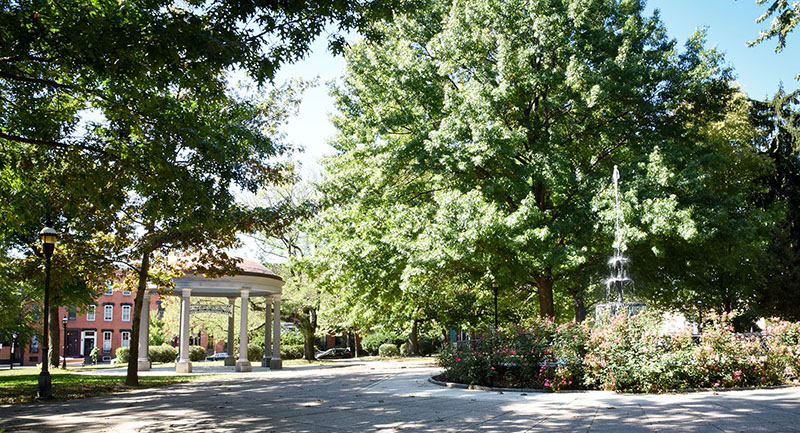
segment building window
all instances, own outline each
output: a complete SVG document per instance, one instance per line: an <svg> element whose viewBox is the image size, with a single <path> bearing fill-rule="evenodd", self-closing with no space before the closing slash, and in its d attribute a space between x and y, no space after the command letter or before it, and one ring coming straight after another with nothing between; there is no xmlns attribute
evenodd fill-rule
<svg viewBox="0 0 800 433"><path fill-rule="evenodd" d="M104 290L104 295L113 295L113 286L111 282L107 282L106 285L105 292Z"/></svg>
<svg viewBox="0 0 800 433"><path fill-rule="evenodd" d="M121 334L121 347L129 347L130 343L130 332L126 331L122 331Z"/></svg>
<svg viewBox="0 0 800 433"><path fill-rule="evenodd" d="M87 309L87 313L86 318L87 321L95 321L96 310L96 306L94 305L89 305Z"/></svg>
<svg viewBox="0 0 800 433"><path fill-rule="evenodd" d="M34 305L32 309L32 313L33 319L36 323L37 322L41 320L41 317L39 305Z"/></svg>
<svg viewBox="0 0 800 433"><path fill-rule="evenodd" d="M132 291L123 289L122 291L122 295L125 296L131 296L131 292Z"/></svg>
<svg viewBox="0 0 800 433"><path fill-rule="evenodd" d="M126 322L130 321L130 318L131 306L127 305L123 305L122 307L121 320Z"/></svg>
<svg viewBox="0 0 800 433"><path fill-rule="evenodd" d="M31 338L31 353L38 353L39 351L39 345L38 340L36 336L35 336Z"/></svg>
<svg viewBox="0 0 800 433"><path fill-rule="evenodd" d="M112 321L113 319L113 305L105 305L104 308L104 321Z"/></svg>
<svg viewBox="0 0 800 433"><path fill-rule="evenodd" d="M70 321L74 321L76 320L76 316L77 310L75 306L69 306L68 309L68 320Z"/></svg>
<svg viewBox="0 0 800 433"><path fill-rule="evenodd" d="M112 332L110 331L104 331L103 334L103 353L107 353L106 354L111 352L111 344Z"/></svg>

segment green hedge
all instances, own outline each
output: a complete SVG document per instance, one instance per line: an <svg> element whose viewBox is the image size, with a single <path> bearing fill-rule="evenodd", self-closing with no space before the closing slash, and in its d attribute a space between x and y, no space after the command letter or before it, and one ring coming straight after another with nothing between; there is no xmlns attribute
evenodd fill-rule
<svg viewBox="0 0 800 433"><path fill-rule="evenodd" d="M396 345L391 343L384 343L379 347L378 352L379 356L384 357L396 357L400 355L400 351Z"/></svg>
<svg viewBox="0 0 800 433"><path fill-rule="evenodd" d="M303 358L304 350L304 345L288 345L280 347L281 359L285 360L292 359L298 359Z"/></svg>
<svg viewBox="0 0 800 433"><path fill-rule="evenodd" d="M116 354L116 362L119 363L126 363L129 361L130 349L127 347L121 347L116 350L115 356Z"/></svg>
<svg viewBox="0 0 800 433"><path fill-rule="evenodd" d="M384 332L380 333L375 333L364 336L361 340L361 347L366 351L370 353L378 353L381 345L387 343L398 345L402 344L405 340L405 338L399 334L388 332Z"/></svg>
<svg viewBox="0 0 800 433"><path fill-rule="evenodd" d="M206 354L206 349L201 346L191 345L189 347L189 359L194 362L199 361L205 360L207 355Z"/></svg>
<svg viewBox="0 0 800 433"><path fill-rule="evenodd" d="M161 362L165 363L174 362L177 356L178 352L177 348L171 346L167 344L163 344L158 346L149 346L149 354L151 362Z"/></svg>
<svg viewBox="0 0 800 433"><path fill-rule="evenodd" d="M540 388L556 391L563 389L598 389L639 392L659 392L701 388L723 388L777 385L785 382L784 372L800 373L800 323L780 321L773 321L766 331L766 339L746 338L734 332L731 314L710 314L698 341L689 330L672 333L662 333L658 314L643 314L634 317L619 316L606 327L592 328L588 323L556 325L551 322L536 321L528 326L505 330L494 337L477 341L468 346L449 347L440 353L439 360L445 380L461 383L508 387Z"/></svg>
<svg viewBox="0 0 800 433"><path fill-rule="evenodd" d="M248 360L251 362L259 361L263 358L264 352L264 348L258 344L250 343L247 350L248 356Z"/></svg>

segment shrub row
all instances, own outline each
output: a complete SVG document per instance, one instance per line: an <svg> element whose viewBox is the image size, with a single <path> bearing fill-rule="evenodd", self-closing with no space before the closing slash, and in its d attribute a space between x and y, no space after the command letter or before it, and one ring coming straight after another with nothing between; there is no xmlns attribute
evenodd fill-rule
<svg viewBox="0 0 800 433"><path fill-rule="evenodd" d="M541 388L555 391L563 389L600 389L639 392L655 392L693 388L707 388L775 385L786 381L785 373L800 374L800 323L773 320L765 333L766 339L744 337L733 330L731 314L713 315L698 338L692 336L689 330L666 334L661 332L658 318L652 313L632 317L619 316L606 327L593 329L591 323L555 325L551 322L537 321L528 326L498 332L496 336L477 341L468 346L446 348L439 356L439 363L444 369L445 381L492 386Z"/></svg>

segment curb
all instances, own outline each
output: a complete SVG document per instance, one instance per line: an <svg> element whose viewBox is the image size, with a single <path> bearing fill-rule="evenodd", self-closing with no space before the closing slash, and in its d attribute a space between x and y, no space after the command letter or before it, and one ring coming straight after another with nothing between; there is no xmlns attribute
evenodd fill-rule
<svg viewBox="0 0 800 433"><path fill-rule="evenodd" d="M575 390L547 391L542 389L520 388L510 388L492 387L470 384L464 384L452 382L446 382L437 380L433 377L429 377L428 382L435 385L449 388L473 390L504 393L506 392L523 393L576 393L609 392L602 390ZM692 388L681 391L667 391L660 393L648 393L614 392L620 395L652 395L675 394L682 394L708 392L718 393L719 392L728 392L793 388L800 386L800 384L786 384L780 385L754 387L726 388Z"/></svg>

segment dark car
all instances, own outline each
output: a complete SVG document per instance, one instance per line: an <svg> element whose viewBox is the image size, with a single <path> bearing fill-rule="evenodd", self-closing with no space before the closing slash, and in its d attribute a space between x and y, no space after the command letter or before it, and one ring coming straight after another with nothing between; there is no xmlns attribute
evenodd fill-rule
<svg viewBox="0 0 800 433"><path fill-rule="evenodd" d="M208 361L212 361L223 360L228 356L227 352L218 352L206 358Z"/></svg>
<svg viewBox="0 0 800 433"><path fill-rule="evenodd" d="M317 359L335 359L350 358L353 356L348 348L333 348L317 353L316 356Z"/></svg>

